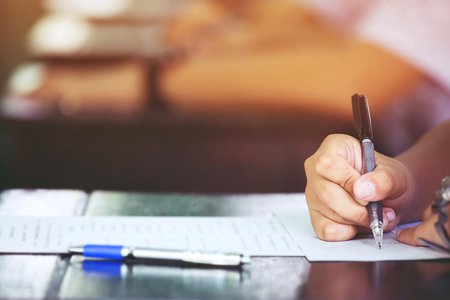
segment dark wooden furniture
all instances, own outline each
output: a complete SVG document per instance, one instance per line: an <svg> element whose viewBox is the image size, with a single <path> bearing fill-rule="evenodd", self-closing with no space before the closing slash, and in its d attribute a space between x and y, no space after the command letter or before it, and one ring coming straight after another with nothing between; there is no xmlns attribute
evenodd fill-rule
<svg viewBox="0 0 450 300"><path fill-rule="evenodd" d="M154 109L133 117L89 116L66 117L56 114L46 114L29 117L20 117L4 113L0 122L3 146L1 151L3 168L3 187L39 188L73 188L86 190L109 189L134 191L197 192L213 193L282 192L303 192L306 180L303 167L304 160L315 151L327 134L339 132L353 133L351 124L313 113L290 114L240 113L221 115L181 113L167 109Z"/></svg>

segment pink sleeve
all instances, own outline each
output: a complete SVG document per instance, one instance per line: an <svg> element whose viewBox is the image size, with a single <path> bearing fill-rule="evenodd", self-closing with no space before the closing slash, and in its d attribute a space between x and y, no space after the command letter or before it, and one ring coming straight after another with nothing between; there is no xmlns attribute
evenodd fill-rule
<svg viewBox="0 0 450 300"><path fill-rule="evenodd" d="M432 1L422 0L379 0L369 13L364 16L357 25L356 31L359 37L379 45L397 54L441 84L450 91L450 0L436 0Z"/></svg>

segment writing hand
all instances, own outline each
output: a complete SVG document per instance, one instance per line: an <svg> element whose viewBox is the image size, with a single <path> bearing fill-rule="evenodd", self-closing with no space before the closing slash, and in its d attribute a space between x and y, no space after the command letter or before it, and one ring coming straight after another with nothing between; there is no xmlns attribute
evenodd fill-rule
<svg viewBox="0 0 450 300"><path fill-rule="evenodd" d="M316 152L305 161L305 171L307 176L306 197L313 227L319 238L328 241L338 241L351 239L359 232L367 229L369 222L366 206L369 201L382 201L384 230L388 231L393 229L398 223L403 213L411 201L414 187L413 180L407 168L398 160L376 153L377 166L373 172L361 175L362 168L361 147L359 141L351 136L337 134L328 136Z"/></svg>

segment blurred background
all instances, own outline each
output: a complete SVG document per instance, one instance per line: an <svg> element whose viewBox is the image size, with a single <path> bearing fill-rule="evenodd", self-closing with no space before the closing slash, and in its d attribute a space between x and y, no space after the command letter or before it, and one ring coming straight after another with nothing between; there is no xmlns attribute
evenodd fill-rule
<svg viewBox="0 0 450 300"><path fill-rule="evenodd" d="M0 93L4 94L7 82L13 70L18 64L28 60L28 51L26 45L26 37L32 26L44 13L42 6L40 1L14 0L5 0L0 3L0 41L1 45L0 58Z"/></svg>
<svg viewBox="0 0 450 300"><path fill-rule="evenodd" d="M370 101L378 150L390 155L396 155L411 145L427 130L450 117L448 58L448 4L443 0L431 7L426 1L390 1L234 0L1 0L0 5L0 131L0 183L5 187L34 187L202 192L302 192L306 182L302 161L314 152L328 133L353 133L350 97L355 93L365 94Z"/></svg>

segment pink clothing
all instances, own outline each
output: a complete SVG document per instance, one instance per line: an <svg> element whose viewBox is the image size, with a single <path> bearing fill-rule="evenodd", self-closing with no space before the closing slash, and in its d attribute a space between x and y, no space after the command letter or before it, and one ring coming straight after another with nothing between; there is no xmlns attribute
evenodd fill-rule
<svg viewBox="0 0 450 300"><path fill-rule="evenodd" d="M438 82L450 92L450 0L380 0L370 10L360 21L356 28L358 36L379 45L397 54Z"/></svg>
<svg viewBox="0 0 450 300"><path fill-rule="evenodd" d="M327 21L340 26L362 39L378 45L398 55L439 83L450 93L450 0L369 0L365 1L353 0L300 0L304 4L309 6Z"/></svg>

